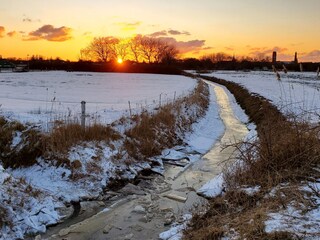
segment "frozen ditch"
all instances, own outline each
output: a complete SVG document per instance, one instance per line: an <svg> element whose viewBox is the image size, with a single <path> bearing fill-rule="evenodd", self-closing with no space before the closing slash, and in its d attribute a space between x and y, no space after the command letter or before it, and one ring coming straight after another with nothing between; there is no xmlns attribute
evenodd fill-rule
<svg viewBox="0 0 320 240"><path fill-rule="evenodd" d="M246 127L234 114L235 105L230 100L224 88L209 82L211 93L211 106L217 104L220 110L220 114L223 124L219 120L215 109L209 109L207 116L198 123L192 134L188 138L189 148L179 147L163 151L162 157L172 164L166 164L164 176L157 175L153 177L144 176L137 185L129 184L124 188L116 192L108 192L114 195L111 202L104 206L104 210L91 217L70 226L58 226L50 229L44 237L51 239L137 239L146 238L157 239L160 233L166 231L171 226L184 222L187 214L194 208L207 201L198 195L197 191L207 182L221 172L223 165L234 153L234 149L230 148L222 149L225 145L244 138L248 132ZM170 231L160 235L163 240L179 235L179 231ZM202 195L213 190L209 188L200 190ZM212 146L217 139L219 140Z"/></svg>

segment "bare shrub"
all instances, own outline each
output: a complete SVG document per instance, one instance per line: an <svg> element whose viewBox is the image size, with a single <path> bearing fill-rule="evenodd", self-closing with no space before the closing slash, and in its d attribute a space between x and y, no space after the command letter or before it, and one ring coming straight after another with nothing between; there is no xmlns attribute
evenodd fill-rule
<svg viewBox="0 0 320 240"><path fill-rule="evenodd" d="M247 142L238 148L240 152L238 166L232 168L232 171L226 171L226 181L229 188L235 188L242 185L256 186L257 185L268 188L273 187L283 182L290 181L297 181L306 180L311 176L315 174L314 169L320 162L320 142L318 137L319 133L319 128L311 127L305 124L294 123L290 124L283 122L273 122L269 126L267 125L260 129L259 140L252 142Z"/></svg>

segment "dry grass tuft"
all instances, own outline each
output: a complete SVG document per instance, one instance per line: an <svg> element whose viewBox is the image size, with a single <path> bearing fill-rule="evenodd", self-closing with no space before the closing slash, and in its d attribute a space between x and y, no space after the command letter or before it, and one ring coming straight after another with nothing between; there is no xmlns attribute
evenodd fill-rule
<svg viewBox="0 0 320 240"><path fill-rule="evenodd" d="M43 138L42 134L38 131L34 129L28 128L20 123L15 121L9 121L1 117L0 120L0 158L2 161L4 168L10 167L15 168L22 166L28 166L32 165L36 162L36 158L42 155L43 151L42 143ZM21 132L21 142L16 146L12 148L13 138L16 132Z"/></svg>
<svg viewBox="0 0 320 240"><path fill-rule="evenodd" d="M320 128L311 127L305 124L296 123L292 124L288 122L278 121L272 121L272 124L266 124L260 129L259 140L252 142L247 142L239 148L240 154L238 165L235 171L226 171L226 177L228 188L235 188L242 185L256 186L257 185L268 189L274 187L283 182L294 182L303 180L307 180L311 176L315 176L314 168L320 164L320 147L319 132Z"/></svg>
<svg viewBox="0 0 320 240"><path fill-rule="evenodd" d="M6 208L0 205L0 228L1 230L3 226L9 226L10 228L14 227L12 225L12 222L9 220L8 211Z"/></svg>
<svg viewBox="0 0 320 240"><path fill-rule="evenodd" d="M100 124L95 124L91 126L85 127L87 128L82 128L80 124L68 124L66 125L60 125L54 128L50 135L46 138L46 151L53 153L65 153L73 146L79 143L86 141L104 141L106 142L115 141L121 138L120 134L108 126L104 126Z"/></svg>

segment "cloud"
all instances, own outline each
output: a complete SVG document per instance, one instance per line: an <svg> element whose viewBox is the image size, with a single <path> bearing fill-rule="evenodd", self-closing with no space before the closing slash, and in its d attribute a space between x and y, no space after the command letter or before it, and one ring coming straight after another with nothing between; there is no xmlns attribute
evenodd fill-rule
<svg viewBox="0 0 320 240"><path fill-rule="evenodd" d="M0 38L3 38L5 35L5 28L2 26L0 26Z"/></svg>
<svg viewBox="0 0 320 240"><path fill-rule="evenodd" d="M301 59L299 59L299 55L298 54L298 59L300 60L306 62L320 62L320 50L314 50L308 53L303 54L300 58Z"/></svg>
<svg viewBox="0 0 320 240"><path fill-rule="evenodd" d="M33 19L29 17L28 17L25 15L23 15L23 17L22 21L25 22L29 23L36 22L41 22L41 20L39 19Z"/></svg>
<svg viewBox="0 0 320 240"><path fill-rule="evenodd" d="M177 41L175 38L171 37L162 37L158 39L161 39L165 41L170 44L175 45L181 54L183 54L191 52L195 52L201 50L203 50L203 46L205 45L205 40L199 40L181 41Z"/></svg>
<svg viewBox="0 0 320 240"><path fill-rule="evenodd" d="M253 56L259 56L257 55L264 56L262 55L270 56L270 58L273 51L274 53L274 51L278 53L278 56L279 58L282 53L282 56L285 56L285 52L289 50L286 48L284 48L278 47L277 46L272 48L262 47L254 47L250 48L250 52L251 51L249 54Z"/></svg>
<svg viewBox="0 0 320 240"><path fill-rule="evenodd" d="M319 57L320 55L320 50L314 50L310 52L305 55L304 57Z"/></svg>
<svg viewBox="0 0 320 240"><path fill-rule="evenodd" d="M116 25L121 26L122 31L123 30L127 30L128 31L135 30L139 25L140 27L141 23L140 21L135 21L137 22L119 22L115 23Z"/></svg>
<svg viewBox="0 0 320 240"><path fill-rule="evenodd" d="M233 51L236 50L232 47L225 47L225 50L229 51Z"/></svg>
<svg viewBox="0 0 320 240"><path fill-rule="evenodd" d="M186 31L181 31L183 32L176 30L168 30L168 33L172 35L192 35L190 33Z"/></svg>
<svg viewBox="0 0 320 240"><path fill-rule="evenodd" d="M21 21L26 22L32 22L32 19L30 18L23 18L23 20Z"/></svg>
<svg viewBox="0 0 320 240"><path fill-rule="evenodd" d="M148 36L153 37L167 36L168 35L166 30L161 30L163 31L158 31L148 35Z"/></svg>
<svg viewBox="0 0 320 240"><path fill-rule="evenodd" d="M59 28L56 28L52 25L45 25L34 31L33 31L28 34L28 38L27 38L23 40L30 41L37 40L41 40L41 39L50 41L61 42L66 41L72 38L71 34L72 30L73 29L63 26Z"/></svg>
<svg viewBox="0 0 320 240"><path fill-rule="evenodd" d="M262 51L266 49L264 46L264 48L256 47L250 47L250 51L252 52L257 51Z"/></svg>
<svg viewBox="0 0 320 240"><path fill-rule="evenodd" d="M17 32L15 31L10 31L12 32L8 32L7 34L8 35L6 36L13 37L17 35Z"/></svg>
<svg viewBox="0 0 320 240"><path fill-rule="evenodd" d="M274 48L269 50L270 52L270 53L274 51L281 53L282 53L288 50L287 48L275 47Z"/></svg>
<svg viewBox="0 0 320 240"><path fill-rule="evenodd" d="M171 30L164 30L155 32L148 35L149 36L154 37L158 37L172 35L176 36L177 35L191 35L190 33L186 31L181 31L175 30L169 29Z"/></svg>
<svg viewBox="0 0 320 240"><path fill-rule="evenodd" d="M291 43L290 45L294 47L299 46L305 44L303 42L299 42L297 43Z"/></svg>
<svg viewBox="0 0 320 240"><path fill-rule="evenodd" d="M281 53L277 55L277 59L279 59L281 61L293 61L294 59L294 54L291 54ZM270 55L269 57L271 57Z"/></svg>

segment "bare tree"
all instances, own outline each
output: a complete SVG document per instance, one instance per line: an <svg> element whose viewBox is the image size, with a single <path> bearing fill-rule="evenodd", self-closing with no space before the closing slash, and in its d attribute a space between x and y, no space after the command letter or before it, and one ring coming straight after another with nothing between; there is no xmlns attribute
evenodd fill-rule
<svg viewBox="0 0 320 240"><path fill-rule="evenodd" d="M117 56L116 52L115 51L115 45L119 44L119 39L112 37L98 37L93 39L93 40L89 45L89 46L81 50L81 55L86 59L88 59L102 62L106 62L111 60Z"/></svg>
<svg viewBox="0 0 320 240"><path fill-rule="evenodd" d="M217 62L216 55L215 53L210 53L212 54L207 54L202 56L201 58L200 56L200 60L211 61L212 63L216 63Z"/></svg>
<svg viewBox="0 0 320 240"><path fill-rule="evenodd" d="M217 62L226 61L228 59L228 55L227 54L223 52L220 52L216 54L216 60Z"/></svg>
<svg viewBox="0 0 320 240"><path fill-rule="evenodd" d="M175 46L173 45L171 45L166 42L162 40L162 41L159 40L157 48L156 62L159 62L168 64L173 62L177 57L179 53L179 52Z"/></svg>
<svg viewBox="0 0 320 240"><path fill-rule="evenodd" d="M141 39L141 49L142 57L149 63L150 63L154 60L156 53L157 40L154 38L143 36Z"/></svg>
<svg viewBox="0 0 320 240"><path fill-rule="evenodd" d="M85 48L80 51L81 60L92 60L96 61L105 62L109 61L113 59L120 58L124 60L131 57L133 59L137 62L141 60L145 61L149 63L155 62L158 63L167 63L171 62L178 56L178 52L177 48L169 43L162 39L139 35L138 35L131 39L120 39L112 37L104 37L94 38L92 42Z"/></svg>
<svg viewBox="0 0 320 240"><path fill-rule="evenodd" d="M178 51L176 47L166 42L165 40L156 38L151 38L145 36L141 38L141 51L143 58L147 60L148 64L149 63L153 62L160 63L168 62L174 60L177 56L178 55Z"/></svg>
<svg viewBox="0 0 320 240"><path fill-rule="evenodd" d="M129 53L129 44L127 40L123 39L119 39L118 43L113 45L115 54L116 54L116 58L121 59L124 61L128 55Z"/></svg>
<svg viewBox="0 0 320 240"><path fill-rule="evenodd" d="M254 56L253 60L254 58L254 61L261 62L262 62L266 61L266 57L265 53L258 53Z"/></svg>
<svg viewBox="0 0 320 240"><path fill-rule="evenodd" d="M136 35L136 36L132 38L129 42L129 46L133 59L137 62L139 62L139 60L141 56L141 43L142 35Z"/></svg>

